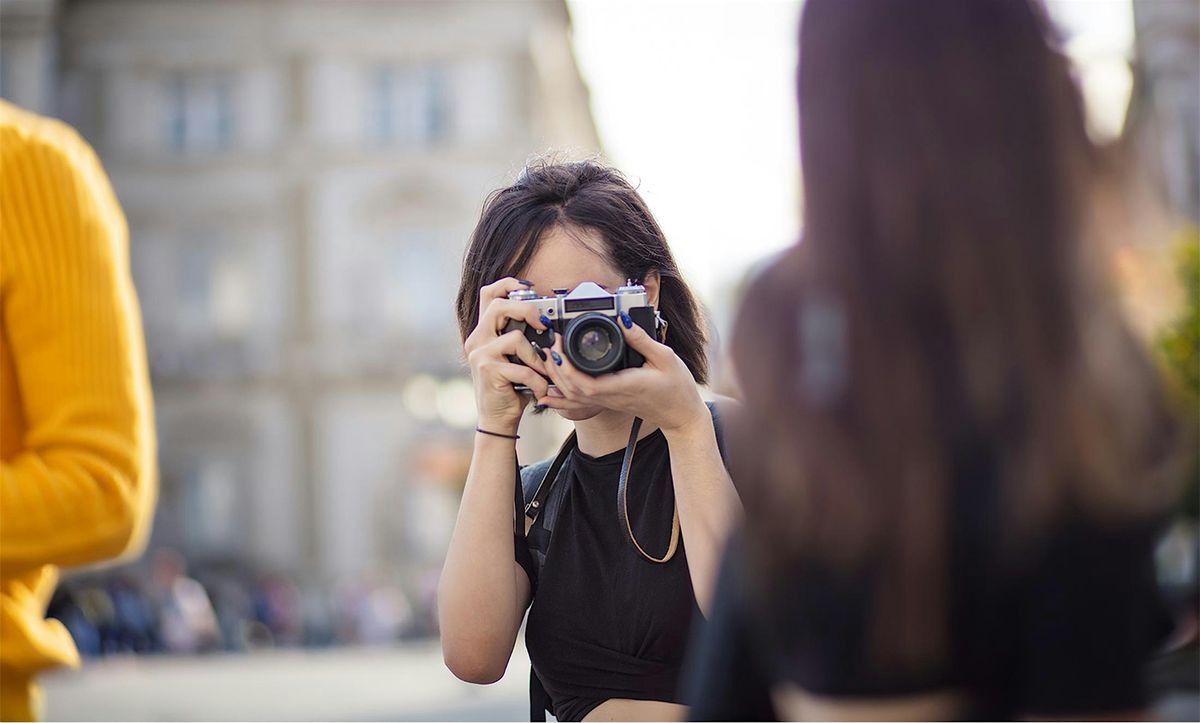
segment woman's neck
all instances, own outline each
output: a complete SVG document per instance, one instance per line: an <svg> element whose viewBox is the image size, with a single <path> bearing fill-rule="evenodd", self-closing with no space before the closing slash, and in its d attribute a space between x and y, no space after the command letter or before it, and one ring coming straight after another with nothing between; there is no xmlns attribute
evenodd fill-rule
<svg viewBox="0 0 1200 723"><path fill-rule="evenodd" d="M633 419L632 415L610 410L605 410L596 416L588 419L575 422L578 448L581 452L592 457L598 457L625 448L628 442ZM655 425L643 422L638 438L643 439L657 429Z"/></svg>

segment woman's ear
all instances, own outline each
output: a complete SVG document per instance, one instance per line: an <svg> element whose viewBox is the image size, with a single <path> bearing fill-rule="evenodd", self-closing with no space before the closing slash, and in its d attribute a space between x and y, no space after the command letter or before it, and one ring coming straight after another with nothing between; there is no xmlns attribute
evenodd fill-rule
<svg viewBox="0 0 1200 723"><path fill-rule="evenodd" d="M641 284L645 287L648 302L657 309L658 307L660 287L660 277L657 271L652 270L646 273L645 277L641 280Z"/></svg>

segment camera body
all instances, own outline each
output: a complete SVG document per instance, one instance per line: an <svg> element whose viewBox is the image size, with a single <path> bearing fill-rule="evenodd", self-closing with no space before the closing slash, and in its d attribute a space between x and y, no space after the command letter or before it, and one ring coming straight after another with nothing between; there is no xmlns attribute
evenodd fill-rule
<svg viewBox="0 0 1200 723"><path fill-rule="evenodd" d="M504 329L505 333L520 328L529 341L548 349L554 343L554 334L562 334L564 354L577 369L593 376L644 365L644 357L625 343L619 315L622 311L656 340L658 323L654 307L648 303L644 286L630 280L612 294L593 282L583 282L571 291L555 289L555 295L544 297L529 289L509 292L508 299L532 305L541 316L551 320L550 330L540 332L522 321L510 320Z"/></svg>

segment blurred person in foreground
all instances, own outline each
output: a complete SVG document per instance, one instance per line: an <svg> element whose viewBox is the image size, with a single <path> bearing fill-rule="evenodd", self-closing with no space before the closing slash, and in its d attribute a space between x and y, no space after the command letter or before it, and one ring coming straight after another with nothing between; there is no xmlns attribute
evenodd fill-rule
<svg viewBox="0 0 1200 723"><path fill-rule="evenodd" d="M750 416L730 419L732 473L745 497L746 524L725 559L710 624L691 667L692 717L702 720L777 715L785 719L1009 719L1016 716L1139 718L1148 705L1142 670L1170 627L1157 595L1151 549L1172 494L1181 436L1150 360L1124 322L1109 287L1087 204L1101 159L1085 134L1082 100L1042 7L1031 0L808 0L800 29L798 91L806 222L804 239L751 284L735 325L734 364Z"/></svg>
<svg viewBox="0 0 1200 723"><path fill-rule="evenodd" d="M79 655L64 625L43 616L60 568L87 565L125 555L141 547L150 522L155 491L152 407L138 302L129 276L126 222L94 152L71 128L0 101L0 482L0 719L25 721L39 716L39 697L33 678L45 669L79 665Z"/></svg>

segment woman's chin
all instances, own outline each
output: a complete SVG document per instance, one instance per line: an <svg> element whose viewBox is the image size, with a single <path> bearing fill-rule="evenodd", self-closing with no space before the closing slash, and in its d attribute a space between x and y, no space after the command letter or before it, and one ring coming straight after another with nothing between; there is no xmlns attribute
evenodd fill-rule
<svg viewBox="0 0 1200 723"><path fill-rule="evenodd" d="M554 410L559 416L569 421L574 422L582 421L593 418L597 416L604 411L604 407L594 406L589 406L570 409L558 409Z"/></svg>

